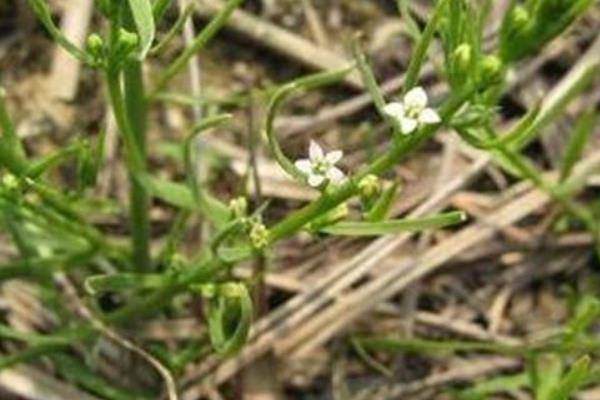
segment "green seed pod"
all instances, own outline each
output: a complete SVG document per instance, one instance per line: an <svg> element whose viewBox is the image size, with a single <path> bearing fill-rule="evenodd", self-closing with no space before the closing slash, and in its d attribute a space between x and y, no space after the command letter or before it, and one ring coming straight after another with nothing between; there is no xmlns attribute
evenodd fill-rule
<svg viewBox="0 0 600 400"><path fill-rule="evenodd" d="M94 33L89 35L86 42L86 48L87 52L91 57L93 61L96 66L102 66L105 61L105 45L104 41L100 35Z"/></svg>
<svg viewBox="0 0 600 400"><path fill-rule="evenodd" d="M533 22L529 12L523 5L515 5L506 15L503 22L500 35L500 54L503 61L508 62L517 60L522 58L527 54L527 50L530 46Z"/></svg>
<svg viewBox="0 0 600 400"><path fill-rule="evenodd" d="M498 57L494 55L488 55L483 58L480 62L479 67L479 71L480 81L483 83L493 83L498 81L502 79L504 69L502 61Z"/></svg>
<svg viewBox="0 0 600 400"><path fill-rule="evenodd" d="M530 15L526 8L520 5L516 5L513 9L510 14L508 23L510 24L509 26L513 31L517 32L525 30L530 21Z"/></svg>
<svg viewBox="0 0 600 400"><path fill-rule="evenodd" d="M12 191L18 189L20 185L19 186L19 181L17 177L13 174L7 173L2 178L2 185L7 189Z"/></svg>
<svg viewBox="0 0 600 400"><path fill-rule="evenodd" d="M248 206L248 202L246 198L242 196L236 198L231 200L228 206L229 210L230 210L232 219L240 219L247 216Z"/></svg>
<svg viewBox="0 0 600 400"><path fill-rule="evenodd" d="M128 60L137 50L139 42L139 36L135 33L130 32L124 29L120 29L117 41L111 55L110 64L115 67L120 65L124 62Z"/></svg>
<svg viewBox="0 0 600 400"><path fill-rule="evenodd" d="M249 233L249 238L252 245L255 249L259 250L263 249L268 245L269 241L269 235L270 235L269 231L264 224L256 222L252 222Z"/></svg>
<svg viewBox="0 0 600 400"><path fill-rule="evenodd" d="M457 47L454 51L453 58L453 62L455 66L456 70L462 73L467 73L469 72L472 60L472 48L468 43L463 43Z"/></svg>
<svg viewBox="0 0 600 400"><path fill-rule="evenodd" d="M378 196L381 192L381 183L379 178L373 174L369 174L360 180L358 184L358 188L360 192L360 196L365 200L373 199Z"/></svg>

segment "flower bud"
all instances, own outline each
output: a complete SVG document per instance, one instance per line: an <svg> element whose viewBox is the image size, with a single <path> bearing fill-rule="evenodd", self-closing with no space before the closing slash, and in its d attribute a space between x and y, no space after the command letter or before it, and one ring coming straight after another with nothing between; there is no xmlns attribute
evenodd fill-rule
<svg viewBox="0 0 600 400"><path fill-rule="evenodd" d="M523 31L526 27L530 20L530 15L526 8L520 5L516 5L511 12L509 16L508 24L510 29L514 31Z"/></svg>
<svg viewBox="0 0 600 400"><path fill-rule="evenodd" d="M467 73L471 64L472 58L472 49L470 45L466 43L461 43L454 51L453 57L455 65L458 71L462 73Z"/></svg>
<svg viewBox="0 0 600 400"><path fill-rule="evenodd" d="M269 241L269 232L265 225L257 222L253 222L250 228L249 234L249 238L252 245L255 249L260 250L264 248L268 245Z"/></svg>
<svg viewBox="0 0 600 400"><path fill-rule="evenodd" d="M499 81L502 77L503 71L503 64L501 60L496 56L492 55L488 55L483 58L480 62L479 67L480 80L486 83Z"/></svg>
<svg viewBox="0 0 600 400"><path fill-rule="evenodd" d="M523 5L516 5L510 9L505 17L501 28L499 45L501 58L504 62L515 61L525 57L531 49L532 43L532 33L533 25L531 16L528 10Z"/></svg>
<svg viewBox="0 0 600 400"><path fill-rule="evenodd" d="M244 218L247 214L248 207L248 203L246 197L240 196L230 201L228 207L231 213L232 219L239 219Z"/></svg>
<svg viewBox="0 0 600 400"><path fill-rule="evenodd" d="M103 65L105 58L105 45L103 40L101 36L96 33L92 33L94 34L89 35L86 42L86 49L88 53L91 57L94 63L98 66Z"/></svg>
<svg viewBox="0 0 600 400"><path fill-rule="evenodd" d="M19 181L18 179L15 175L8 173L2 177L2 184L6 189L11 190L15 190L19 188Z"/></svg>
<svg viewBox="0 0 600 400"><path fill-rule="evenodd" d="M366 200L372 199L378 196L381 192L382 187L380 179L376 175L370 174L360 180L358 184L358 188L360 192L361 197Z"/></svg>
<svg viewBox="0 0 600 400"><path fill-rule="evenodd" d="M139 36L135 33L130 32L124 29L120 29L118 36L117 42L113 51L111 55L111 65L115 66L120 64L127 60L132 53L136 51L139 43Z"/></svg>
<svg viewBox="0 0 600 400"><path fill-rule="evenodd" d="M191 289L200 293L204 298L208 299L212 299L216 297L218 288L216 284L212 283L205 283L207 284L202 284L192 285Z"/></svg>

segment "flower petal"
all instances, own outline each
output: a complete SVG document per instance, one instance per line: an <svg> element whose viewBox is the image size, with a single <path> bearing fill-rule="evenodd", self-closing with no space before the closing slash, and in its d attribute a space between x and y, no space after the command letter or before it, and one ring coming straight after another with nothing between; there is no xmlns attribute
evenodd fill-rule
<svg viewBox="0 0 600 400"><path fill-rule="evenodd" d="M434 109L430 108L425 108L419 115L419 120L421 123L430 124L436 124L442 121L439 115Z"/></svg>
<svg viewBox="0 0 600 400"><path fill-rule="evenodd" d="M333 165L339 161L340 161L343 156L343 152L340 150L336 150L334 151L328 152L325 156L326 161Z"/></svg>
<svg viewBox="0 0 600 400"><path fill-rule="evenodd" d="M417 127L418 123L416 119L404 117L399 120L399 121L402 133L405 134L409 134L413 132Z"/></svg>
<svg viewBox="0 0 600 400"><path fill-rule="evenodd" d="M335 184L339 183L343 180L344 180L345 175L339 168L335 167L332 167L328 169L327 173L327 177L331 182Z"/></svg>
<svg viewBox="0 0 600 400"><path fill-rule="evenodd" d="M309 157L311 161L320 160L322 160L324 156L323 151L323 150L320 145L315 142L315 141L311 140L310 142L309 149Z"/></svg>
<svg viewBox="0 0 600 400"><path fill-rule="evenodd" d="M301 160L297 160L294 164L298 170L307 175L311 173L312 171L312 163L307 159L299 159Z"/></svg>
<svg viewBox="0 0 600 400"><path fill-rule="evenodd" d="M422 87L415 87L407 92L404 98L404 103L406 107L415 107L422 108L426 107L427 103L428 103L428 99L427 95L425 91Z"/></svg>
<svg viewBox="0 0 600 400"><path fill-rule="evenodd" d="M321 185L324 182L325 178L324 176L317 174L310 174L308 178L308 184L313 187L317 187Z"/></svg>
<svg viewBox="0 0 600 400"><path fill-rule="evenodd" d="M399 102L394 102L386 104L383 108L383 112L393 118L398 119L402 118L405 114L405 112L403 104Z"/></svg>

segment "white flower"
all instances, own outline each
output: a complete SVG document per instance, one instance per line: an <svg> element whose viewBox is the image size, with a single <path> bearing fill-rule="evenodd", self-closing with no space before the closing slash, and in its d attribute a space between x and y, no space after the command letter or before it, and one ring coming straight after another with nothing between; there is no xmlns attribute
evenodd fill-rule
<svg viewBox="0 0 600 400"><path fill-rule="evenodd" d="M315 142L311 140L309 148L309 158L297 160L295 163L296 168L306 175L308 184L313 187L319 187L326 179L335 184L341 183L344 179L344 173L334 165L342 159L343 153L341 150L335 150L325 154L322 148Z"/></svg>
<svg viewBox="0 0 600 400"><path fill-rule="evenodd" d="M398 121L402 134L409 134L416 130L420 124L435 124L441 122L440 116L434 109L427 107L428 99L427 95L423 88L416 87L408 91L401 102L392 102L384 106L383 111L388 115Z"/></svg>

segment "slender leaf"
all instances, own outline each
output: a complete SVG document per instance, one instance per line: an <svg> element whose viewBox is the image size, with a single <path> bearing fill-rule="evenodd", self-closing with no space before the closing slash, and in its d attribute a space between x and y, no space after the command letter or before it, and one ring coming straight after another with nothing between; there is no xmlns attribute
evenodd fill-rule
<svg viewBox="0 0 600 400"><path fill-rule="evenodd" d="M551 354L536 354L533 356L528 364L528 371L535 394L535 400L549 400L553 388L557 386L560 381L563 371L563 361L559 355L550 353Z"/></svg>
<svg viewBox="0 0 600 400"><path fill-rule="evenodd" d="M54 23L52 17L50 10L45 0L29 0L29 3L37 16L47 30L57 43L63 47L69 53L80 61L93 66L93 61L88 54L83 51L70 41Z"/></svg>
<svg viewBox="0 0 600 400"><path fill-rule="evenodd" d="M446 4L450 0L439 0L436 4L433 13L428 22L412 55L410 64L409 64L403 87L403 92L405 93L415 86L419 78L419 75L426 58L427 51L431 43Z"/></svg>
<svg viewBox="0 0 600 400"><path fill-rule="evenodd" d="M84 284L86 291L90 294L94 295L100 292L111 291L119 291L133 289L137 290L146 289L154 289L163 286L169 279L171 275L159 274L147 274L125 273L114 273L116 274L92 276L86 279Z"/></svg>
<svg viewBox="0 0 600 400"><path fill-rule="evenodd" d="M377 222L341 222L334 225L322 228L321 231L327 233L335 235L354 236L374 236L426 230L438 228L458 224L466 220L466 214L461 211L457 211L421 218L392 220Z"/></svg>
<svg viewBox="0 0 600 400"><path fill-rule="evenodd" d="M172 0L155 0L153 6L153 13L154 19L155 21L159 21L164 15L170 6L172 2Z"/></svg>
<svg viewBox="0 0 600 400"><path fill-rule="evenodd" d="M584 149L594 129L597 120L595 112L587 112L579 120L572 134L569 139L566 149L561 160L560 169L560 182L564 181L570 174L576 162L580 160Z"/></svg>
<svg viewBox="0 0 600 400"><path fill-rule="evenodd" d="M186 139L183 148L183 156L187 178L188 187L196 210L202 212L204 216L218 226L223 226L229 219L229 211L228 207L216 198L211 195L207 189L207 183L200 180L197 166L194 157L197 152L196 145L203 145L201 134L208 129L218 125L230 119L231 114L223 114L206 118L201 121L192 128L192 132Z"/></svg>
<svg viewBox="0 0 600 400"><path fill-rule="evenodd" d="M365 55L361 49L358 40L354 39L352 47L354 57L357 62L357 65L361 74L362 79L372 99L378 112L382 117L387 118L387 116L383 110L386 104L384 97L379 87L379 85L369 64Z"/></svg>
<svg viewBox="0 0 600 400"><path fill-rule="evenodd" d="M154 93L158 92L165 88L169 81L187 65L190 59L206 46L206 45L220 30L225 24L233 12L245 0L228 0L221 10L217 14L196 37L191 44L164 72L159 78Z"/></svg>
<svg viewBox="0 0 600 400"><path fill-rule="evenodd" d="M150 193L157 198L169 204L178 208L197 211L198 209L196 203L193 198L192 192L186 185L154 177L148 174L140 174L136 177L148 191Z"/></svg>
<svg viewBox="0 0 600 400"><path fill-rule="evenodd" d="M152 5L149 0L128 0L131 14L133 18L140 41L140 49L138 55L138 60L143 60L146 56L151 47L154 40L155 32L156 28L155 27Z"/></svg>
<svg viewBox="0 0 600 400"><path fill-rule="evenodd" d="M552 390L547 400L568 400L572 394L574 394L585 380L589 369L591 360L588 355L584 355L577 360L572 366L566 375L561 380L557 386Z"/></svg>
<svg viewBox="0 0 600 400"><path fill-rule="evenodd" d="M151 55L155 55L160 53L172 39L174 39L180 31L188 19L192 14L194 10L193 4L188 4L184 10L179 14L178 18L171 28L164 36L157 45L152 48L149 53Z"/></svg>

